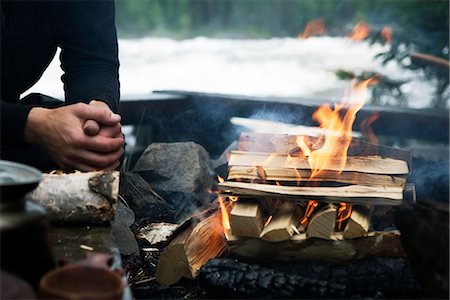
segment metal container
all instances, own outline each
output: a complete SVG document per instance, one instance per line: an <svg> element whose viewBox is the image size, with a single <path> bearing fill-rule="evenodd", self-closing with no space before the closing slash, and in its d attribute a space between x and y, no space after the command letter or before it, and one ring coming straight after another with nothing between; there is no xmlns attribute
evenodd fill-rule
<svg viewBox="0 0 450 300"><path fill-rule="evenodd" d="M45 210L37 204L25 200L25 195L36 187L41 179L42 175L40 171L34 168L22 164L0 160L0 255L1 257L0 266L2 270L12 273L24 279L37 289L40 278L45 273L56 266L52 257L49 231L49 225L45 217L46 215Z"/></svg>

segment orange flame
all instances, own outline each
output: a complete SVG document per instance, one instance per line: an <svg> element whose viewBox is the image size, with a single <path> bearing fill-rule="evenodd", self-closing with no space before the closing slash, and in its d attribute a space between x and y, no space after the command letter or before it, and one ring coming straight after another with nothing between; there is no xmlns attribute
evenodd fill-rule
<svg viewBox="0 0 450 300"><path fill-rule="evenodd" d="M225 204L224 205L224 201L223 197L219 196L218 199L220 206L221 211L222 223L223 228L225 237L228 239L231 227L230 222L228 210Z"/></svg>
<svg viewBox="0 0 450 300"><path fill-rule="evenodd" d="M351 216L352 208L353 205L349 203L341 202L337 214L337 218L336 222L337 228L338 231L342 231L342 226L343 222L349 218Z"/></svg>
<svg viewBox="0 0 450 300"><path fill-rule="evenodd" d="M238 196L229 196L228 198L233 202L237 202L239 198Z"/></svg>
<svg viewBox="0 0 450 300"><path fill-rule="evenodd" d="M308 223L311 216L313 212L318 205L318 201L313 200L309 200L304 215L300 221L300 222L305 228Z"/></svg>
<svg viewBox="0 0 450 300"><path fill-rule="evenodd" d="M266 221L264 225L265 228L268 224L269 224L273 217L273 215L270 215Z"/></svg>
<svg viewBox="0 0 450 300"><path fill-rule="evenodd" d="M367 138L370 142L376 144L378 143L378 139L374 133L371 127L372 123L378 119L379 115L378 113L374 113L362 121L360 127L361 131Z"/></svg>
<svg viewBox="0 0 450 300"><path fill-rule="evenodd" d="M380 34L381 38L386 42L384 43L391 44L393 40L393 32L392 28L388 26L384 26L381 31Z"/></svg>
<svg viewBox="0 0 450 300"><path fill-rule="evenodd" d="M326 133L323 145L320 148L313 150L307 147L303 137L297 138L297 143L307 157L312 172L310 178L311 179L319 175L323 170L332 167L340 173L345 168L347 157L347 153L352 137L352 127L356 117L356 113L361 109L365 102L367 97L367 87L371 79L357 83L353 82L352 89L347 93L349 97L344 97L343 103L336 104L333 111L328 104L323 105L313 114L313 118L319 122L321 127ZM344 116L341 118L342 111L346 111Z"/></svg>
<svg viewBox="0 0 450 300"><path fill-rule="evenodd" d="M325 23L324 22L322 18L318 19L316 19L309 22L307 24L303 32L304 33L299 34L298 37L300 39L305 39L312 36L319 35L324 35L326 31Z"/></svg>
<svg viewBox="0 0 450 300"><path fill-rule="evenodd" d="M363 21L359 21L354 27L351 34L351 39L358 41L364 40L365 39L369 36L371 29L369 25L365 22Z"/></svg>

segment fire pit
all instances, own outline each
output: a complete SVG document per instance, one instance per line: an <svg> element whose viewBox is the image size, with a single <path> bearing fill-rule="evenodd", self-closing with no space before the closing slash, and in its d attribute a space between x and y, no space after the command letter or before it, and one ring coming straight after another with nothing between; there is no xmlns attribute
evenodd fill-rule
<svg viewBox="0 0 450 300"><path fill-rule="evenodd" d="M138 272L130 272L130 282L135 284L137 297L156 297L162 293L170 298L184 296L196 298L217 296L264 297L409 297L416 297L421 288L410 268L409 253L402 243L403 231L398 229L407 222L398 217L415 205L414 186L407 184L411 166L411 152L375 144L356 138L350 132L343 134L329 135L339 147L333 150L329 165L322 166L314 160L327 143L327 136L283 135L242 133L236 149L230 153L225 180L214 189L217 200L197 211L177 228L169 238L151 242L140 240L142 261L128 261L129 266L144 265ZM155 284L155 278L165 284L177 284L171 288ZM136 231L141 231L145 224L136 224ZM346 153L346 158L336 158L338 153ZM190 282L182 277L198 279Z"/></svg>

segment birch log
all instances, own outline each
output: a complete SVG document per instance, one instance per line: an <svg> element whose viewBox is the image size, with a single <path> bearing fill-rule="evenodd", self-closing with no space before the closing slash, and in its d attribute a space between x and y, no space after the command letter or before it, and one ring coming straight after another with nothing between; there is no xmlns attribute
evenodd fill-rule
<svg viewBox="0 0 450 300"><path fill-rule="evenodd" d="M26 196L27 200L36 202L41 205L47 210L49 222L100 223L110 221L114 218L115 214L119 188L119 172L96 171L94 172L80 172L64 174L44 174L42 179L37 188Z"/></svg>

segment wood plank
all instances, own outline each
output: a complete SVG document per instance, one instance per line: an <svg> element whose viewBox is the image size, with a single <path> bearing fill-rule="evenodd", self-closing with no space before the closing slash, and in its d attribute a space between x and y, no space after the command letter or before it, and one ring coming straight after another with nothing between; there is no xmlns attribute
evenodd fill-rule
<svg viewBox="0 0 450 300"><path fill-rule="evenodd" d="M337 171L351 171L356 172L377 174L400 175L409 173L408 165L405 161L377 156L367 156L363 157L359 156L349 156L343 170L340 169L339 161L335 160L330 161L330 166L326 168L326 170ZM287 168L309 170L311 169L307 158L303 157L290 156L274 153L270 154L266 153L254 152L232 151L228 165L231 166L257 166L281 168Z"/></svg>
<svg viewBox="0 0 450 300"><path fill-rule="evenodd" d="M325 181L334 182L356 184L372 186L390 186L405 187L407 179L405 175L392 175L372 174L357 172L344 172L340 173L335 171L324 171L314 178L310 179L311 174L311 170L305 170L285 168L264 167L266 181L291 182L321 182ZM229 169L227 180L261 180L257 166L231 166Z"/></svg>
<svg viewBox="0 0 450 300"><path fill-rule="evenodd" d="M304 138L306 145L311 149L317 149L322 146L323 140L316 136L275 134L248 132L243 132L240 137L238 144L238 150L242 151L255 152L275 153L284 154L299 154L300 150L297 144L297 137ZM358 138L353 137L348 150L348 156L371 156L378 155L384 158L389 158L403 160L409 164L413 153L411 151L388 146L370 143Z"/></svg>
<svg viewBox="0 0 450 300"><path fill-rule="evenodd" d="M262 211L259 204L259 201L250 201L240 200L235 203L230 213L230 222L232 233L233 235L247 237L259 237L260 234L263 227Z"/></svg>
<svg viewBox="0 0 450 300"><path fill-rule="evenodd" d="M303 187L281 186L262 184L226 181L218 184L218 187L224 195L235 195L245 197L269 197L290 200L308 200L313 199L322 202L344 202L364 204L370 203L372 205L401 205L403 197L403 189L400 187L373 187L357 185L353 185L340 187Z"/></svg>

